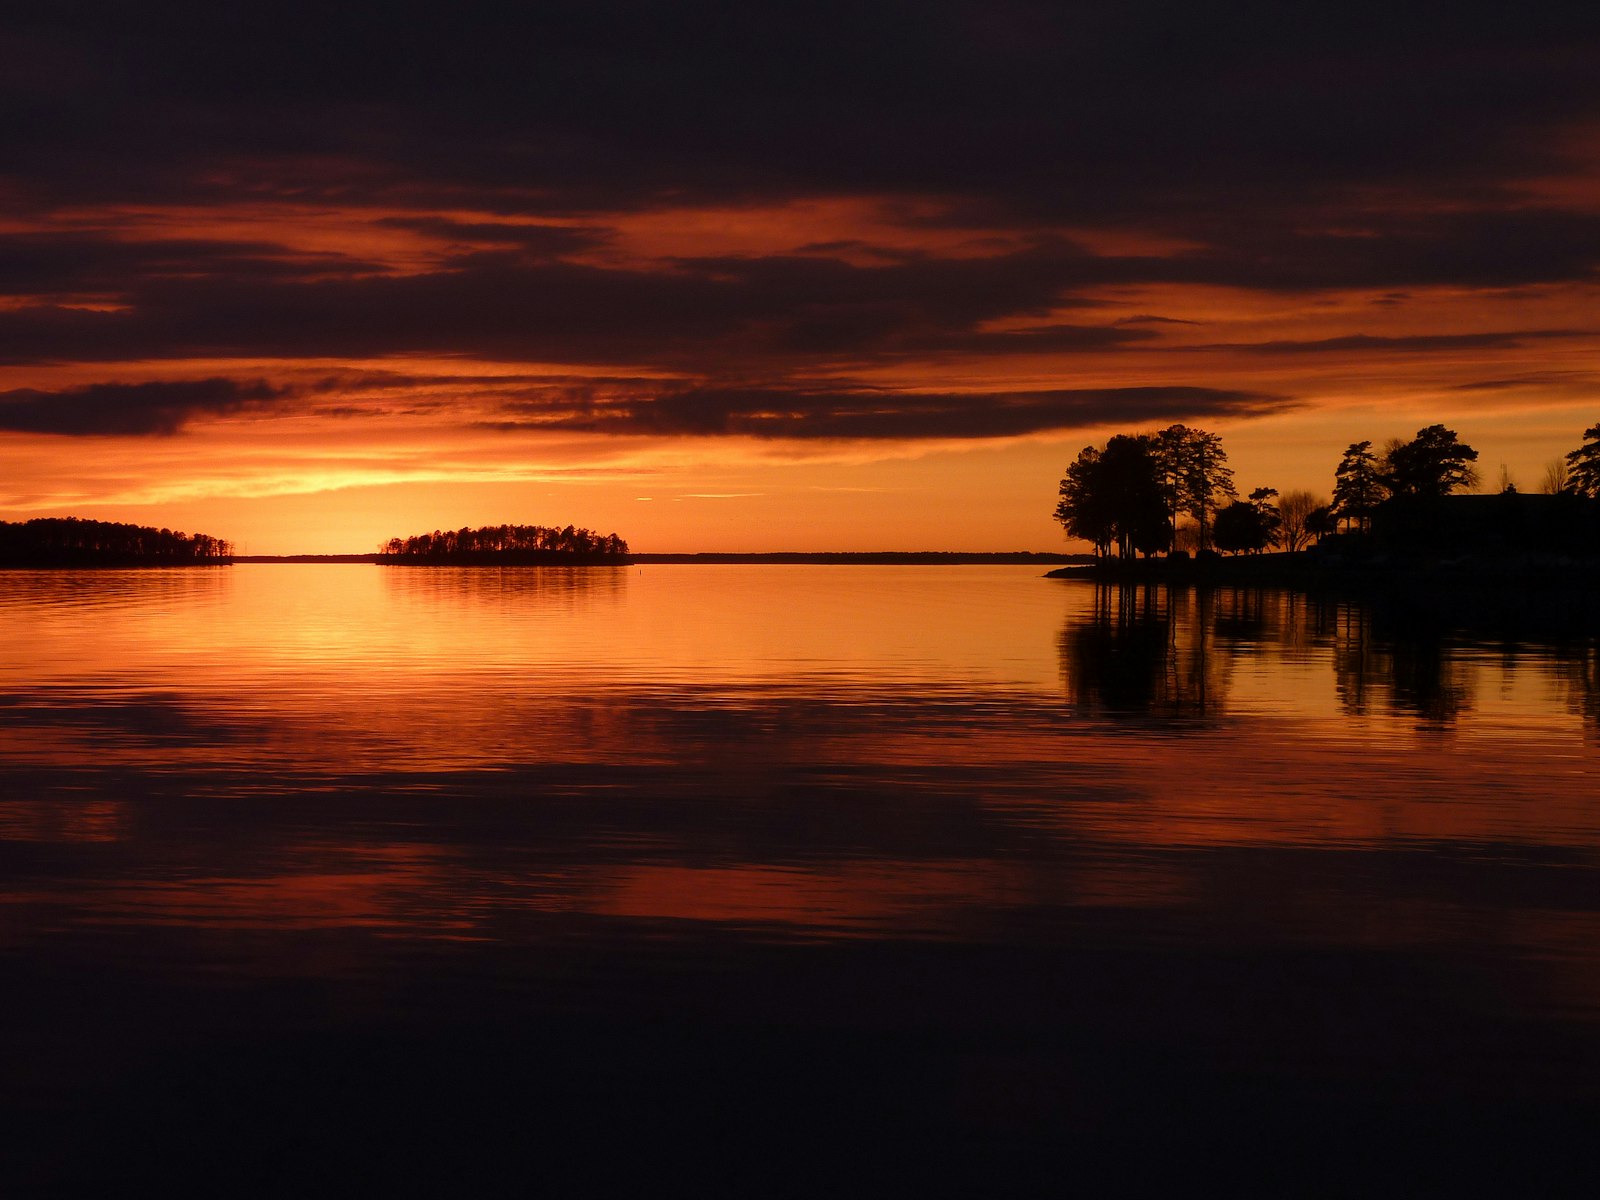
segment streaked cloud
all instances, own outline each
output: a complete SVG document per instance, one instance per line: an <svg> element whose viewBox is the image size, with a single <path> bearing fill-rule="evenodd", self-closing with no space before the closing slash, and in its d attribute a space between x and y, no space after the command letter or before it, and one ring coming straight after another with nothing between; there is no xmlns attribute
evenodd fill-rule
<svg viewBox="0 0 1600 1200"><path fill-rule="evenodd" d="M132 383L101 383L54 392L24 388L0 393L0 430L78 436L170 436L179 432L190 420L256 410L286 394L264 381L243 382L222 378L207 379Z"/></svg>

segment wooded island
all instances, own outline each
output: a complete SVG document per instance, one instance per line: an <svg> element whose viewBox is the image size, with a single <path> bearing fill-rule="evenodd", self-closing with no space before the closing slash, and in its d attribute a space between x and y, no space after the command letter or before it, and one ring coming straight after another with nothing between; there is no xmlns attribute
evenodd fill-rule
<svg viewBox="0 0 1600 1200"><path fill-rule="evenodd" d="M594 565L619 564L629 561L628 543L615 533L602 534L569 525L563 528L534 525L503 525L419 534L405 539L392 538L380 547L376 562L385 565Z"/></svg>

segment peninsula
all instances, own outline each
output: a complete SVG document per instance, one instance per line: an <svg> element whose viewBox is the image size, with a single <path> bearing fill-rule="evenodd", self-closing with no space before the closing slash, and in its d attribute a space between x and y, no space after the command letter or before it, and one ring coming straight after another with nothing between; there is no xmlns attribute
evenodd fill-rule
<svg viewBox="0 0 1600 1200"><path fill-rule="evenodd" d="M62 518L37 518L21 523L0 522L0 568L74 568L225 565L231 562L232 543L206 534L188 534L167 529L66 517Z"/></svg>

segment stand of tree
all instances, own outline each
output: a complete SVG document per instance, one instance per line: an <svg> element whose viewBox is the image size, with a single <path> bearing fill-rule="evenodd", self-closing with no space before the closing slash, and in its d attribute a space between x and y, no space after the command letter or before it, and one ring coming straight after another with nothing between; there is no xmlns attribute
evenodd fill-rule
<svg viewBox="0 0 1600 1200"><path fill-rule="evenodd" d="M1180 514L1196 518L1200 547L1209 546L1209 525L1220 504L1237 496L1219 436L1177 424L1157 433L1114 436L1102 447L1085 447L1061 481L1055 517L1071 535L1092 543L1098 556L1108 555L1113 545L1123 559L1172 550Z"/></svg>
<svg viewBox="0 0 1600 1200"><path fill-rule="evenodd" d="M1178 537L1180 516L1193 517L1197 550L1212 548L1217 513L1238 495L1219 435L1176 424L1156 433L1116 435L1102 447L1086 447L1072 464L1061 482L1055 516L1070 534L1092 543L1098 556L1107 556L1114 546L1122 558L1173 551Z"/></svg>
<svg viewBox="0 0 1600 1200"><path fill-rule="evenodd" d="M566 565L628 562L628 544L616 534L599 534L583 528L506 525L423 534L404 539L392 538L380 547L377 560L380 564L505 565Z"/></svg>
<svg viewBox="0 0 1600 1200"><path fill-rule="evenodd" d="M1090 541L1098 557L1165 554L1212 553L1257 554L1278 547L1293 553L1335 535L1344 550L1389 553L1530 553L1596 556L1600 500L1600 423L1585 431L1583 445L1552 464L1546 475L1545 497L1520 496L1507 476L1494 506L1467 502L1491 499L1455 495L1478 485L1477 452L1442 424L1423 427L1411 441L1395 439L1379 453L1368 440L1349 445L1335 471L1332 503L1307 492L1280 493L1266 486L1239 500L1218 436L1176 425L1156 433L1116 435L1101 447L1086 447L1067 469L1054 515L1070 535Z"/></svg>
<svg viewBox="0 0 1600 1200"><path fill-rule="evenodd" d="M70 518L39 518L20 523L0 522L0 567L62 567L214 565L231 562L232 546L228 541L202 534L191 535L170 529Z"/></svg>

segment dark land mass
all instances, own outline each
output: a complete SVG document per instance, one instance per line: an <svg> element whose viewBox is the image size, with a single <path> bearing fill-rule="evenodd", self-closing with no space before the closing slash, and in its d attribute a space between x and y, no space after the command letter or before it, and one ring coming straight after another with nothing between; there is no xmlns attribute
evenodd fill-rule
<svg viewBox="0 0 1600 1200"><path fill-rule="evenodd" d="M628 564L630 560L626 555L548 550L492 550L488 551L458 551L447 554L393 556L382 554L373 557L371 561L383 566L416 567L509 567L526 566L581 567L595 566L614 567Z"/></svg>
<svg viewBox="0 0 1600 1200"><path fill-rule="evenodd" d="M448 566L677 564L846 564L869 565L1050 565L1065 564L1088 565L1095 561L1092 555L1031 552L955 552L940 551L892 552L795 552L631 554L622 559L612 558L593 559L556 552L549 553L485 552L474 556L431 559L392 559L380 554L317 555L313 554L233 556L236 563L379 563L387 565Z"/></svg>
<svg viewBox="0 0 1600 1200"><path fill-rule="evenodd" d="M1299 588L1310 590L1365 590L1399 586L1449 586L1539 588L1593 587L1600 579L1600 560L1546 559L1537 556L1416 560L1375 558L1352 561L1302 552L1194 559L1158 558L1127 560L1112 558L1057 568L1046 577L1121 583L1165 583L1234 586L1242 585Z"/></svg>
<svg viewBox="0 0 1600 1200"><path fill-rule="evenodd" d="M1304 552L1201 559L1108 560L1050 571L1046 577L1136 588L1147 586L1213 589L1288 589L1331 600L1358 600L1398 621L1420 621L1488 637L1560 641L1600 636L1600 559L1561 559L1534 555L1432 559L1376 557L1352 560Z"/></svg>
<svg viewBox="0 0 1600 1200"><path fill-rule="evenodd" d="M21 523L0 522L0 567L62 569L192 566L226 565L231 559L231 543L202 533L192 535L170 529L70 518L37 518Z"/></svg>
<svg viewBox="0 0 1600 1200"><path fill-rule="evenodd" d="M888 552L810 552L633 554L630 561L641 564L689 563L694 564L843 564L874 565L1091 564L1094 560L1092 555L1030 552L999 552L993 553L932 551Z"/></svg>
<svg viewBox="0 0 1600 1200"><path fill-rule="evenodd" d="M1449 625L1514 636L1585 637L1600 633L1600 500L1581 496L1502 493L1389 500L1373 509L1369 529L1330 535L1302 552L1136 558L1104 557L1089 564L1050 572L1050 577L1086 579L1109 584L1296 589L1315 595L1358 598Z"/></svg>
<svg viewBox="0 0 1600 1200"><path fill-rule="evenodd" d="M187 560L154 559L135 555L96 555L83 557L67 556L14 557L0 555L0 570L45 571L80 571L150 569L208 568L229 566L237 560L230 558Z"/></svg>
<svg viewBox="0 0 1600 1200"><path fill-rule="evenodd" d="M384 565L439 565L470 566L619 564L628 560L629 548L625 540L615 533L605 534L576 526L506 525L438 531L403 538L391 538L382 546L376 561Z"/></svg>
<svg viewBox="0 0 1600 1200"><path fill-rule="evenodd" d="M380 556L374 553L367 554L325 554L269 555L235 555L232 561L236 563L376 563Z"/></svg>

